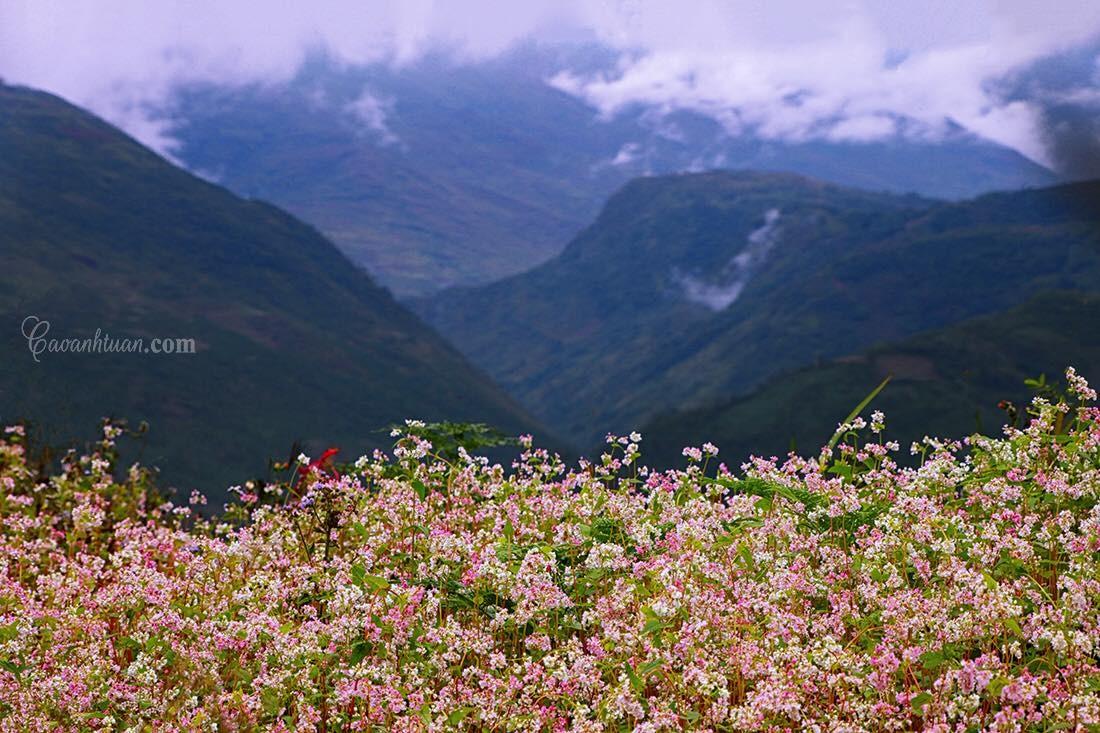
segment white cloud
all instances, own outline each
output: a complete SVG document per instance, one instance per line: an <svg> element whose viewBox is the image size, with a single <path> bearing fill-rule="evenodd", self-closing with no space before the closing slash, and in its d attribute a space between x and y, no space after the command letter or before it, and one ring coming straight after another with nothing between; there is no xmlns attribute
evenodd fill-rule
<svg viewBox="0 0 1100 733"><path fill-rule="evenodd" d="M871 114L842 119L830 128L826 136L829 140L851 142L861 142L885 138L892 136L897 132L897 123L895 119L887 115L879 114Z"/></svg>
<svg viewBox="0 0 1100 733"><path fill-rule="evenodd" d="M1064 11L1035 3L973 3L943 14L924 4L918 13L899 4L847 3L822 14L823 5L785 1L778 6L736 1L720 5L702 2L705 12L684 27L671 22L669 6L661 1L636 5L624 32L607 36L626 45L631 39L644 50L625 54L616 73L585 76L564 72L549 80L552 85L585 98L606 117L639 103L670 109L688 109L716 117L734 134L750 130L761 137L796 141L814 137L866 140L894 135L897 115L916 121L905 129L925 136L946 130L949 121L1043 161L1044 150L1036 135L1036 111L1026 101L1001 101L990 88L990 81L1048 54L1095 36L1100 30L1100 4L1065 3ZM792 26L777 29L771 24L786 10Z"/></svg>
<svg viewBox="0 0 1100 733"><path fill-rule="evenodd" d="M735 302L753 276L759 269L779 239L778 223L781 211L773 208L765 212L764 223L748 235L743 249L728 262L716 281L710 281L677 272L673 273L673 281L681 286L685 299L717 312L724 310Z"/></svg>
<svg viewBox="0 0 1100 733"><path fill-rule="evenodd" d="M345 109L358 121L375 134L382 145L394 145L399 143L400 139L389 127L388 120L394 105L394 100L381 98L365 90L357 99L347 105Z"/></svg>
<svg viewBox="0 0 1100 733"><path fill-rule="evenodd" d="M626 165L635 161L641 156L641 146L637 143L627 143L623 145L609 164L613 166L619 166Z"/></svg>
<svg viewBox="0 0 1100 733"><path fill-rule="evenodd" d="M165 124L149 110L163 107L176 84L197 81L237 84L284 81L291 78L309 52L322 47L334 58L350 64L411 62L429 50L444 48L460 64L497 56L521 38L593 38L621 52L619 68L609 75L559 74L552 83L583 98L607 116L639 102L667 111L684 108L711 115L733 133L752 130L766 137L798 140L810 137L861 140L893 134L893 117L912 117L920 134L933 134L949 120L1041 160L1044 150L1036 130L1037 110L1025 100L1003 101L992 90L991 81L1044 55L1065 49L1100 34L1100 3L1090 0L927 0L916 4L886 0L373 0L313 0L308 3L208 0L4 0L0 5L0 74L8 80L49 89L95 110L161 150L171 150ZM385 109L365 109L366 120L386 118Z"/></svg>
<svg viewBox="0 0 1100 733"><path fill-rule="evenodd" d="M495 56L538 28L550 26L560 14L551 0L500 3L489 0L464 0L460 3L428 0L312 0L305 3L223 0L5 0L0 3L0 76L10 83L21 83L53 91L104 116L162 152L171 152L172 140L165 135L166 125L149 111L166 105L174 86L194 82L214 82L229 85L284 82L291 79L310 52L323 47L332 57L348 64L406 63L433 49L446 48L457 61L474 61Z"/></svg>

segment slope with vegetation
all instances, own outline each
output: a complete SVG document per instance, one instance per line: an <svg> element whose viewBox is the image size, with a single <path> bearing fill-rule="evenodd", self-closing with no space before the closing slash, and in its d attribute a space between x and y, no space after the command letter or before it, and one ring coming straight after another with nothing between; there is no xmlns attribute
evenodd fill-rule
<svg viewBox="0 0 1100 733"><path fill-rule="evenodd" d="M611 198L598 219L555 259L527 273L480 288L454 289L414 303L421 314L557 432L586 445L606 433L632 431L660 412L707 404L748 392L772 375L976 316L1003 311L1047 290L1096 291L1100 278L1100 182L1001 194L951 204L845 189L786 174L716 173L637 179Z"/></svg>
<svg viewBox="0 0 1100 733"><path fill-rule="evenodd" d="M169 480L214 491L243 476L264 471L266 457L285 458L295 440L340 445L351 451L383 444L387 425L406 416L488 421L515 433L538 428L508 397L313 229L267 203L243 200L172 165L98 119L46 93L0 86L0 346L4 367L0 374L0 415L8 419L29 417L52 436L69 438L107 414L152 423L143 451L145 462L163 467ZM198 352L192 355L43 353L36 362L21 331L22 319L32 315L49 322L48 339L93 338L97 329L114 339L194 338Z"/></svg>
<svg viewBox="0 0 1100 733"><path fill-rule="evenodd" d="M711 440L727 456L780 455L825 443L835 423L886 379L890 380L864 413L878 408L890 416L891 435L907 447L927 435L960 438L974 431L995 435L1006 421L1022 420L1029 390L1025 383L1044 374L1049 380L1071 359L1086 373L1100 373L1100 295L1063 292L1044 293L1003 313L978 318L774 377L750 395L695 409L672 412L656 417L644 427L647 459L656 466L682 465L681 448Z"/></svg>

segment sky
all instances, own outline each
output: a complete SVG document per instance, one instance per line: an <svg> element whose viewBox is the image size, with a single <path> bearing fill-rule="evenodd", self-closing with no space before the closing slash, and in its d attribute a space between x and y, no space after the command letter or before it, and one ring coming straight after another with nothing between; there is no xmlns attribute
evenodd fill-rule
<svg viewBox="0 0 1100 733"><path fill-rule="evenodd" d="M717 118L731 132L784 140L874 140L899 133L898 116L908 119L903 134L933 137L944 132L948 120L1053 167L1079 174L1100 173L1100 4L1094 0L366 0L231 0L4 0L0 5L0 79L50 90L94 111L161 151L171 150L170 127L149 110L163 108L177 85L198 82L276 84L291 78L308 54L321 50L346 64L409 64L427 53L444 51L455 64L473 64L498 56L519 42L595 41L619 53L616 67L591 74L565 68L546 82L586 100L598 115L609 116L639 102L661 110L691 109Z"/></svg>

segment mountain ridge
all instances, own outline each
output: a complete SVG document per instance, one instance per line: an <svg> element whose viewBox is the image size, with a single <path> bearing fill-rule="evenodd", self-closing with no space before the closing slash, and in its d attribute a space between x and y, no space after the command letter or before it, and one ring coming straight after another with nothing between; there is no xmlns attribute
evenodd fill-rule
<svg viewBox="0 0 1100 733"><path fill-rule="evenodd" d="M0 86L0 253L4 261L0 312L6 325L0 339L8 366L0 382L0 406L6 418L27 416L52 426L55 438L88 434L102 415L115 415L152 424L146 444L172 483L224 488L225 482L261 473L260 456L281 457L298 438L314 449L334 443L351 452L389 445L383 428L405 418L489 421L511 432L544 432L528 414L312 227L269 203L243 199L172 165L101 120L55 96L27 88ZM19 325L28 314L51 321L51 337L90 337L97 327L116 338L191 337L199 347L195 355L46 354L35 364Z"/></svg>
<svg viewBox="0 0 1100 733"><path fill-rule="evenodd" d="M750 390L767 375L1004 308L1044 289L1095 289L1100 273L1100 212L1093 207L1100 185L1094 182L980 197L972 202L952 203L858 191L797 177L752 173L715 172L650 178L625 186L593 224L570 243L559 257L531 271L488 286L446 292L412 302L417 310L556 431L586 443L608 431L631 430L660 409L697 404ZM683 287L684 274L714 286L745 251L746 241L774 208L778 213L778 239L731 305L717 312L691 300Z"/></svg>
<svg viewBox="0 0 1100 733"><path fill-rule="evenodd" d="M1007 311L968 320L896 342L882 343L865 351L773 376L752 393L700 408L680 410L656 416L642 428L646 461L660 467L680 465L682 448L712 441L729 461L744 461L751 455L784 456L791 447L804 454L826 444L838 422L884 379L892 379L861 414L867 419L873 409L885 411L889 438L899 440L903 449L927 435L960 440L975 431L994 436L1009 417L998 404L1009 400L1021 411L1032 395L1024 380L1045 375L1053 385L1060 382L1063 368L1073 365L1084 377L1095 379L1100 370L1100 343L1094 331L1100 320L1100 294L1046 291Z"/></svg>
<svg viewBox="0 0 1100 733"><path fill-rule="evenodd" d="M542 48L529 46L483 64L461 65L433 55L395 70L381 66L347 67L318 53L286 85L231 88L212 85L183 88L162 113L179 145L174 154L194 170L207 171L238 193L270 199L317 226L400 297L414 297L455 285L478 285L526 270L550 259L597 215L604 200L627 181L642 175L725 168L791 170L850 186L958 198L989 190L1051 184L1054 174L1017 153L953 126L936 142L902 136L877 142L779 141L729 133L718 121L698 113L633 107L605 117L581 99L546 82L563 68L613 69L614 59L592 48Z"/></svg>

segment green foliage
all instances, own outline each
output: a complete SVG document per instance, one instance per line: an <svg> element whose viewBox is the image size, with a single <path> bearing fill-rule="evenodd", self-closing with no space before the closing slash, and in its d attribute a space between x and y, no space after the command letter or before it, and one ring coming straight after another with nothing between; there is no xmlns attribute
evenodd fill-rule
<svg viewBox="0 0 1100 733"><path fill-rule="evenodd" d="M471 454L477 454L488 448L518 445L518 440L505 434L495 427L481 423L457 422L443 421L423 424L413 423L391 426L391 431L395 429L428 441L433 445L434 453L444 459L454 461L458 459L460 447Z"/></svg>
<svg viewBox="0 0 1100 733"><path fill-rule="evenodd" d="M841 422L844 424L850 424L856 417L860 415L863 411L888 384L893 376L887 376L884 380L856 405L848 415ZM831 451L843 435L842 431L837 431L825 446Z"/></svg>

